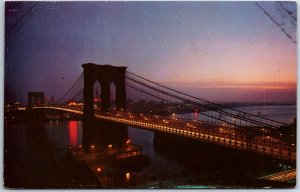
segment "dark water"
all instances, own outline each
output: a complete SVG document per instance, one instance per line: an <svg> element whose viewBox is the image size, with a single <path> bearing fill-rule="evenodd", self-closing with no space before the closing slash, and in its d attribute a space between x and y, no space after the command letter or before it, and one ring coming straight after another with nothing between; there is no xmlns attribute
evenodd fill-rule
<svg viewBox="0 0 300 192"><path fill-rule="evenodd" d="M293 123L294 118L296 118L296 106L294 105L290 105L286 106L262 106L248 107L244 107L236 108L236 109L256 115L260 112L261 116L264 117L276 120L281 122L288 123L288 124Z"/></svg>
<svg viewBox="0 0 300 192"><path fill-rule="evenodd" d="M226 183L227 180L252 179L274 172L289 168L290 165L284 165L279 161L266 158L262 156L252 155L246 154L242 152L231 151L217 146L208 145L204 143L196 143L193 141L177 141L176 139L168 138L166 144L154 145L155 133L148 131L132 127L128 127L128 136L131 141L144 147L142 152L151 158L151 163L139 171L130 173L132 177L124 178L128 180L136 180L130 187L138 187L148 186L155 182L172 181L183 184L186 179L197 181L198 185L220 186L220 182L224 186L228 185L232 186L232 183ZM80 165L78 165L66 153L67 146L77 146L82 144L82 132L83 124L79 121L55 121L41 124L22 124L7 126L5 128L5 174L9 180L6 186L17 187L42 188L71 187L80 187L95 184L92 177L81 169ZM269 107L251 107L243 108L244 111L256 113L258 110L264 115L272 117L287 122L292 121L296 114L296 106L271 106Z"/></svg>
<svg viewBox="0 0 300 192"><path fill-rule="evenodd" d="M289 105L285 106L256 106L244 107L234 108L240 111L246 112L251 114L256 115L260 114L261 117L263 117L281 122L289 124L293 123L294 119L296 116L296 106L294 105ZM212 120L207 117L203 116L200 117L200 114L196 113L191 113L182 115L186 118L193 119L197 119L201 118L203 120Z"/></svg>

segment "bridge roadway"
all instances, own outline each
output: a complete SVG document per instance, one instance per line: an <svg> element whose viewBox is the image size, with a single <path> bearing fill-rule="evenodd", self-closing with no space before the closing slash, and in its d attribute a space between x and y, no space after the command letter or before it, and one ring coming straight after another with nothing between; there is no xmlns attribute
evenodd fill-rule
<svg viewBox="0 0 300 192"><path fill-rule="evenodd" d="M162 132L208 142L225 146L231 148L254 152L295 163L296 159L296 146L292 143L288 143L273 137L267 135L267 131L263 132L263 135L258 135L250 140L241 129L233 129L223 124L210 122L202 122L184 119L186 120L176 118L176 116L168 117L163 117L154 115L134 114L127 112L117 111L119 112L95 112L95 118L121 123L130 126L138 127L143 129ZM45 106L41 107L33 107L38 108L60 110L77 114L83 115L82 106L81 108L77 107L59 106Z"/></svg>

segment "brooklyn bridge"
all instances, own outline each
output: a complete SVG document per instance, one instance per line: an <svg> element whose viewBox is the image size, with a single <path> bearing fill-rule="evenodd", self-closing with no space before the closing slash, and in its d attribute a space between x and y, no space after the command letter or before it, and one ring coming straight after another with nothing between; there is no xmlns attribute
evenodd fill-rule
<svg viewBox="0 0 300 192"><path fill-rule="evenodd" d="M198 140L216 145L220 145L237 151L245 151L252 153L270 157L292 163L296 162L296 146L294 137L280 131L288 124L264 117L258 114L252 114L235 109L185 93L163 85L126 70L126 67L119 67L108 65L98 65L89 63L82 65L83 71L72 85L56 103L47 104L43 102L43 92L30 92L28 95L28 107L29 111L42 110L52 110L81 115L84 121L91 121L95 119L105 120L156 132L159 132L185 138L192 140ZM151 110L141 112L136 110L132 110L128 104L127 100L138 100L141 99L151 101ZM95 107L94 102L94 87L97 86L101 91L101 102L99 108ZM166 104L172 109L172 113L168 115L161 113L161 103ZM111 84L115 84L115 106L111 106L112 100L110 88ZM195 113L196 117L192 119L184 116L182 111L186 112ZM65 101L83 101L83 105L70 105Z"/></svg>

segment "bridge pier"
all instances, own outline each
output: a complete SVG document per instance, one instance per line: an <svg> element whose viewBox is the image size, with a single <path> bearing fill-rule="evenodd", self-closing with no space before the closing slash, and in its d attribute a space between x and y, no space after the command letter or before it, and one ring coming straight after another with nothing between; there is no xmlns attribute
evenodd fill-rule
<svg viewBox="0 0 300 192"><path fill-rule="evenodd" d="M82 134L82 146L85 152L89 152L95 150L105 150L110 147L114 147L112 148L118 147L116 148L121 147L125 144L128 139L128 130L126 125L118 124L119 123L114 123L103 120L98 120L94 119L94 120L85 121L81 122L83 123Z"/></svg>

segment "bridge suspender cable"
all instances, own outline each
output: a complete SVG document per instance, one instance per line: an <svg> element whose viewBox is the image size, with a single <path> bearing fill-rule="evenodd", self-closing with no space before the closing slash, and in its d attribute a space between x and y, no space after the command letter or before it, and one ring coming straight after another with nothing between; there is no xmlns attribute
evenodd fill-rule
<svg viewBox="0 0 300 192"><path fill-rule="evenodd" d="M125 85L134 89L149 95L153 97L157 98L169 103L176 105L177 104L173 102L165 99L161 97L157 96L156 96L141 89L140 89L128 84ZM235 126L237 125L233 123L225 120L219 119L216 118L216 117L203 113L202 114L202 115L215 119L219 121L221 121L225 123L231 124L231 125ZM190 108L189 108L183 105L179 105L182 107L183 107L187 109L192 109Z"/></svg>
<svg viewBox="0 0 300 192"><path fill-rule="evenodd" d="M166 92L151 86L133 79L128 77L126 78L128 79L143 86L151 89L157 92L159 92L165 95L167 95L173 98L175 98L184 102L187 102L193 104L197 106L201 106L202 107L207 108L214 111L216 109L209 106L194 102L195 101L188 100L170 93ZM268 124L258 121L240 116L239 115L239 119L244 121L265 127L273 127ZM218 112L232 117L237 118L237 116L228 112L220 110L218 110ZM232 124L230 121L223 120L219 118L213 116L209 116L210 117L217 120ZM202 114L206 116L208 116L208 115L204 113L200 112ZM144 90L143 92L145 93Z"/></svg>
<svg viewBox="0 0 300 192"><path fill-rule="evenodd" d="M82 72L73 84L68 90L58 101L59 104L61 101L63 101L63 100L75 86L83 76L83 72Z"/></svg>
<svg viewBox="0 0 300 192"><path fill-rule="evenodd" d="M222 108L226 108L236 112L246 114L247 116L251 116L255 118L257 118L258 117L254 115L249 113L234 109L226 107L222 105L218 104L202 99L199 98L176 90L165 86L152 81L135 74L131 72L128 71L126 72L137 77L144 80L156 85L172 91L186 96L204 102L208 103L218 108L214 109L219 111L221 107ZM288 125L285 123L281 122L266 118L262 117L259 117L260 119L272 122L283 125ZM232 114L235 116L237 116L237 114ZM247 119L249 119L248 117Z"/></svg>

